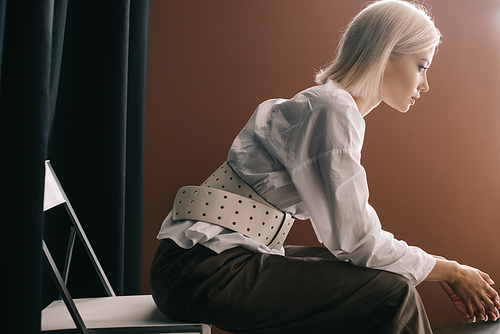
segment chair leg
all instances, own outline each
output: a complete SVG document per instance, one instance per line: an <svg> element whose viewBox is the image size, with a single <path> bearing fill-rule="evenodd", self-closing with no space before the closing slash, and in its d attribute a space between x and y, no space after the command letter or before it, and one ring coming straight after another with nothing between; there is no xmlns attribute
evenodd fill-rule
<svg viewBox="0 0 500 334"><path fill-rule="evenodd" d="M51 272L52 276L55 281L60 293L61 294L69 312L78 330L82 334L89 334L88 330L85 325L67 288L53 259L47 246L46 245L44 240L42 240L42 246L45 256L46 261L51 270L48 270Z"/></svg>
<svg viewBox="0 0 500 334"><path fill-rule="evenodd" d="M70 226L70 232L65 262L64 267L63 275L62 275L65 285L67 285L72 256L73 252L76 235L76 230L74 226Z"/></svg>

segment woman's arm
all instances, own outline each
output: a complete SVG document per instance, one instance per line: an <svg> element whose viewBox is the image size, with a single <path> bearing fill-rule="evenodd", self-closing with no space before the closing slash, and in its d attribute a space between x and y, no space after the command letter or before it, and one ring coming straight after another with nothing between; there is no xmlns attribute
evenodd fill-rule
<svg viewBox="0 0 500 334"><path fill-rule="evenodd" d="M496 320L499 318L500 299L498 294L490 285L494 283L489 275L477 269L468 266L462 265L454 261L450 261L440 257L436 257L437 261L434 267L426 279L430 281L440 281L443 288L455 305L458 311L475 321L476 316L483 320L491 319Z"/></svg>

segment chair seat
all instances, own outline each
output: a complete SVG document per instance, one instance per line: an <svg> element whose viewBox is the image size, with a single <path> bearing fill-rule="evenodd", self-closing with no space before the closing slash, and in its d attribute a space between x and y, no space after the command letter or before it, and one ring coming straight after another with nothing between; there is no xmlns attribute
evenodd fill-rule
<svg viewBox="0 0 500 334"><path fill-rule="evenodd" d="M133 296L106 297L98 298L73 299L87 328L91 332L97 332L101 333L110 332L116 333L119 331L111 329L124 328L120 333L135 333L139 332L144 333L199 333L206 334L210 333L210 329L209 325L201 323L184 323L175 321L170 319L160 312L153 300L152 295L137 295ZM66 332L76 332L76 327L63 301L59 300L53 302L42 311L42 331L56 331L63 334L64 330L70 330Z"/></svg>

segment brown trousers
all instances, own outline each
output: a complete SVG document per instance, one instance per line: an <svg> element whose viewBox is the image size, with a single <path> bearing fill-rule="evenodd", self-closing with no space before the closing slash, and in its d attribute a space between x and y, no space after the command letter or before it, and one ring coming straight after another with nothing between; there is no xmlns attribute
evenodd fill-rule
<svg viewBox="0 0 500 334"><path fill-rule="evenodd" d="M356 267L348 263L337 260L327 249L318 247L286 246L286 257L281 256L255 253L240 247L228 250L218 254L199 244L187 251L168 239L161 242L152 264L150 280L153 297L160 310L173 319L182 321L205 322L227 331L238 333L370 333L432 333L422 302L415 288L402 276L388 272Z"/></svg>

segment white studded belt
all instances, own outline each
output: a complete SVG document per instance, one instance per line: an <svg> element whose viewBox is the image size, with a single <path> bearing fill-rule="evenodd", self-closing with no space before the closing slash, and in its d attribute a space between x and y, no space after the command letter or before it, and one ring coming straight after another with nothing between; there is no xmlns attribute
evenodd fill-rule
<svg viewBox="0 0 500 334"><path fill-rule="evenodd" d="M271 248L277 249L281 248L295 219L289 214L281 211L266 201L238 176L232 169L226 161L222 166L215 171L201 186L185 186L180 189L175 198L173 208L173 220L189 219L207 222L219 225L238 232Z"/></svg>

